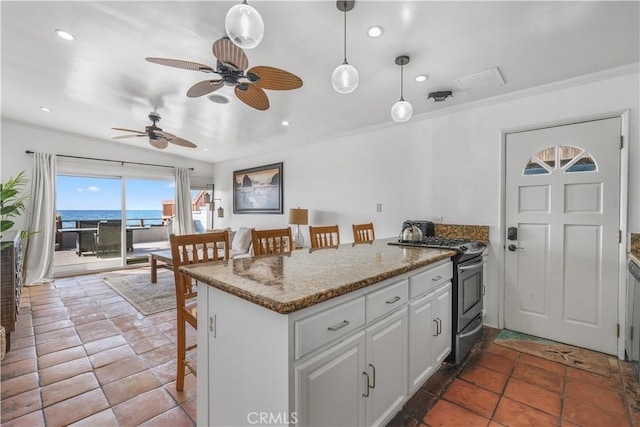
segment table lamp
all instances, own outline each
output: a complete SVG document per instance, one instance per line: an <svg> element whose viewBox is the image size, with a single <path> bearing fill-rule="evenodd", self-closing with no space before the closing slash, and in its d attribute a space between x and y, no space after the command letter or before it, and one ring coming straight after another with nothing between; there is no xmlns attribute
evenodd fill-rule
<svg viewBox="0 0 640 427"><path fill-rule="evenodd" d="M294 236L295 248L302 248L304 243L303 236L300 229L300 225L308 225L308 210L299 208L291 208L289 212L289 224L296 224L296 230Z"/></svg>

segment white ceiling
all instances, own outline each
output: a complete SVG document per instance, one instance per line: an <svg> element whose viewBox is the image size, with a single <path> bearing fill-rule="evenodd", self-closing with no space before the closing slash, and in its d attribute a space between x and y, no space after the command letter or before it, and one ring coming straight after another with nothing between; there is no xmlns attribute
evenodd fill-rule
<svg viewBox="0 0 640 427"><path fill-rule="evenodd" d="M195 83L215 76L145 62L146 56L167 57L216 66L210 46L224 34L225 11L238 2L127 1L111 2L1 1L2 118L78 134L122 144L152 148L143 137L113 141L115 127L144 130L149 112L155 109L162 115L161 128L198 145L197 150L170 145L168 154L215 162L299 146L358 129L390 122L390 108L400 97L400 68L394 61L396 56L407 53L412 59L405 67L404 98L413 105L414 115L638 62L640 49L639 2L626 2L515 2L358 1L347 17L347 59L360 73L360 84L353 94L337 94L330 85L331 71L343 61L343 15L332 1L249 1L260 12L265 23L265 37L257 48L246 51L250 66L269 65L290 71L303 79L303 88L290 91L267 91L271 106L267 111L256 111L239 101L228 86L216 92L231 97L231 104L219 105L206 98L186 98L186 91ZM455 84L456 79L498 66L507 84L468 95ZM430 91L452 89L454 98L440 104L426 99ZM370 39L365 31L374 24L384 26L383 37ZM65 29L77 38L71 43L56 37L54 29ZM412 77L423 72L431 77L424 83L416 83ZM51 107L52 113L41 112L40 106ZM280 124L283 119L292 122L286 129Z"/></svg>

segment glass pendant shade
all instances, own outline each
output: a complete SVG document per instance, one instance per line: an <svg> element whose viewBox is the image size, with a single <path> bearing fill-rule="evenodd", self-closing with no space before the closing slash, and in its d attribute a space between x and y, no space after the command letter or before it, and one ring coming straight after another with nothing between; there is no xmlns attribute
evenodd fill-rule
<svg viewBox="0 0 640 427"><path fill-rule="evenodd" d="M343 63L334 70L332 74L332 83L333 87L338 93L342 93L344 94L353 92L357 88L359 81L359 76L358 72L354 67L347 63Z"/></svg>
<svg viewBox="0 0 640 427"><path fill-rule="evenodd" d="M393 105L391 111L391 116L395 122L404 122L409 120L412 116L413 110L412 106L408 101L400 100Z"/></svg>
<svg viewBox="0 0 640 427"><path fill-rule="evenodd" d="M225 20L225 28L228 36L234 44L244 49L250 49L256 47L262 40L264 33L264 24L262 18L256 9L249 5L246 2L233 6L227 13Z"/></svg>

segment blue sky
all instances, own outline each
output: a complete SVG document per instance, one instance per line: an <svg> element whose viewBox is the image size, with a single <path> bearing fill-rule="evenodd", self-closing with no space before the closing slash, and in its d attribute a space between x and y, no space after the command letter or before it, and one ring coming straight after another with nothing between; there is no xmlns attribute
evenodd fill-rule
<svg viewBox="0 0 640 427"><path fill-rule="evenodd" d="M121 180L117 178L100 178L57 175L57 193L56 210L119 210L121 199ZM162 210L162 200L173 200L175 196L175 187L172 181L164 181L133 179L125 179L127 194L127 210Z"/></svg>

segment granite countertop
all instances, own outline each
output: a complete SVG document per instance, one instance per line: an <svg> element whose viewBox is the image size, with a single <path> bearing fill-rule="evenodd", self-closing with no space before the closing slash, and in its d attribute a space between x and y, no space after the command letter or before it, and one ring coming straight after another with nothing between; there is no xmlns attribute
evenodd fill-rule
<svg viewBox="0 0 640 427"><path fill-rule="evenodd" d="M282 314L287 314L365 287L455 255L454 251L448 250L421 248L408 248L387 244L396 238L376 240L373 244L344 244L335 249L314 250L311 254L308 249L295 250L291 254L235 259L195 265L181 266L179 271L209 285Z"/></svg>

